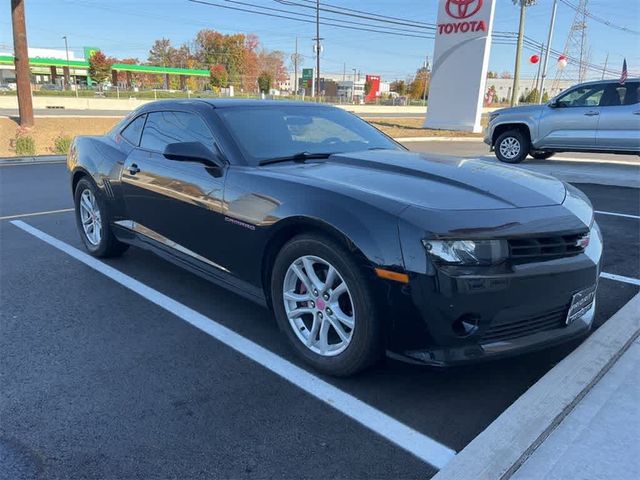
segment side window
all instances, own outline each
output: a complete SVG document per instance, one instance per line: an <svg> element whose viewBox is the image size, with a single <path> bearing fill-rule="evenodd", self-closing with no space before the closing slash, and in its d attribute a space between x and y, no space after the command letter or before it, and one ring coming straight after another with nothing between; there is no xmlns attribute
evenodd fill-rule
<svg viewBox="0 0 640 480"><path fill-rule="evenodd" d="M135 119L121 132L121 136L129 142L135 146L139 146L140 139L146 116L147 115L141 115Z"/></svg>
<svg viewBox="0 0 640 480"><path fill-rule="evenodd" d="M628 90L626 85L621 85L618 83L609 83L600 101L600 106L607 107L614 107L623 105Z"/></svg>
<svg viewBox="0 0 640 480"><path fill-rule="evenodd" d="M640 103L640 83L638 82L626 83L626 94L623 100L623 105L632 105Z"/></svg>
<svg viewBox="0 0 640 480"><path fill-rule="evenodd" d="M212 149L214 148L214 139L209 129L201 118L194 114L186 112L179 112L168 111L164 112L155 112L148 114L148 118L143 131L141 142L141 147L147 149L155 151L162 152L167 144L182 142L193 142L197 141Z"/></svg>
<svg viewBox="0 0 640 480"><path fill-rule="evenodd" d="M562 107L586 107L599 106L606 87L606 85L595 85L589 86L579 87L559 97L556 103Z"/></svg>

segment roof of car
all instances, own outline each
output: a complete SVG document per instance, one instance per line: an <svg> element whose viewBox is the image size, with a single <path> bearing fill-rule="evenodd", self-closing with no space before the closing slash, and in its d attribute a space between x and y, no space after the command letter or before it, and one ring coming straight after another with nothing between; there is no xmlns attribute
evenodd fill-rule
<svg viewBox="0 0 640 480"><path fill-rule="evenodd" d="M222 99L218 98L203 99L202 98L194 98L190 99L169 99L156 101L145 104L142 110L148 110L161 106L165 108L192 106L201 106L206 103L214 108L257 107L292 106L301 106L315 108L336 108L331 105L298 101L272 100L243 99L227 98Z"/></svg>
<svg viewBox="0 0 640 480"><path fill-rule="evenodd" d="M619 82L619 79L607 79L603 80L590 81L579 83L573 86L584 85L590 85L601 84L614 83ZM625 83L634 82L640 81L640 78L628 78Z"/></svg>

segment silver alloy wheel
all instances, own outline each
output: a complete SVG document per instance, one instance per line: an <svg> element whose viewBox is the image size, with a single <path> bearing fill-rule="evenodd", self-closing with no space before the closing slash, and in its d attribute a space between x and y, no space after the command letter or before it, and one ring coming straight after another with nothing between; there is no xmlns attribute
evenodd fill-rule
<svg viewBox="0 0 640 480"><path fill-rule="evenodd" d="M356 318L353 300L349 288L337 269L325 260L315 256L303 256L294 261L286 272L283 284L283 300L286 313L291 327L298 338L306 347L315 353L327 357L339 355L348 347L353 337Z"/></svg>
<svg viewBox="0 0 640 480"><path fill-rule="evenodd" d="M502 140L499 147L500 152L504 157L511 160L515 158L519 155L521 150L521 146L520 142L517 138L513 137L507 137Z"/></svg>
<svg viewBox="0 0 640 480"><path fill-rule="evenodd" d="M88 189L84 189L81 193L80 198L80 216L84 233L88 241L95 246L99 245L102 237L102 232L101 215L97 201L92 191Z"/></svg>

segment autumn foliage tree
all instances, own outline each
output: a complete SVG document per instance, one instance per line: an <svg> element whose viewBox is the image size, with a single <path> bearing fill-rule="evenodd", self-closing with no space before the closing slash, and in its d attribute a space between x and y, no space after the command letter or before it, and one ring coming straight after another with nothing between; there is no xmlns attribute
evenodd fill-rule
<svg viewBox="0 0 640 480"><path fill-rule="evenodd" d="M111 74L111 65L113 64L113 60L106 57L101 51L98 51L89 58L89 68L88 73L92 80L101 85L108 79Z"/></svg>
<svg viewBox="0 0 640 480"><path fill-rule="evenodd" d="M210 67L210 84L212 87L219 88L227 87L228 83L228 74L226 68L222 65L215 65Z"/></svg>
<svg viewBox="0 0 640 480"><path fill-rule="evenodd" d="M268 94L270 90L273 79L271 73L263 71L258 77L257 81L260 93Z"/></svg>

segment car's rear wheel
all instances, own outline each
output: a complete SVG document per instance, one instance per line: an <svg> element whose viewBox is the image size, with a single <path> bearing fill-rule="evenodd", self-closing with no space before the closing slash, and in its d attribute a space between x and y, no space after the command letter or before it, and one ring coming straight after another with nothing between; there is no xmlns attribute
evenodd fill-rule
<svg viewBox="0 0 640 480"><path fill-rule="evenodd" d="M520 130L514 129L505 132L499 136L495 143L495 152L496 156L500 161L513 164L522 162L526 157L529 151L529 140Z"/></svg>
<svg viewBox="0 0 640 480"><path fill-rule="evenodd" d="M539 160L543 160L547 159L551 157L555 154L555 152L545 151L537 151L535 152L531 152L530 154L532 158Z"/></svg>
<svg viewBox="0 0 640 480"><path fill-rule="evenodd" d="M76 220L78 229L82 240L88 252L97 257L111 257L121 255L129 246L117 240L111 229L110 220L106 203L102 198L98 189L92 181L85 177L78 181L74 195Z"/></svg>
<svg viewBox="0 0 640 480"><path fill-rule="evenodd" d="M360 267L346 249L330 238L317 235L303 235L295 238L285 245L276 258L271 279L271 293L274 312L280 328L285 334L295 350L305 361L321 372L338 376L347 376L367 368L379 359L383 351L381 326L371 287Z"/></svg>

